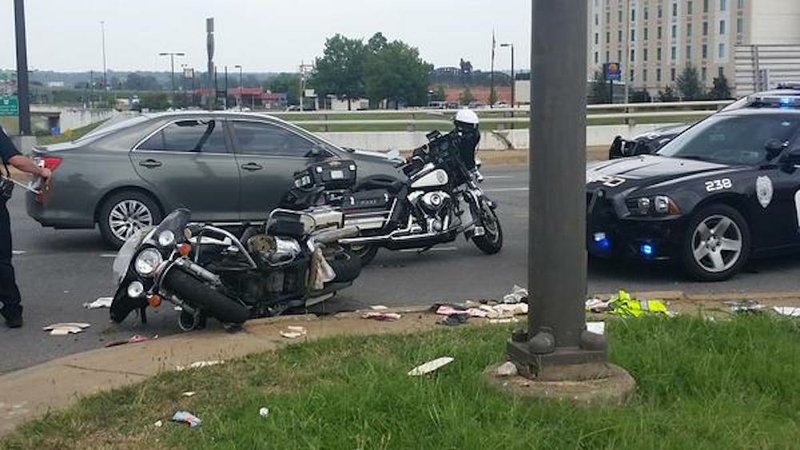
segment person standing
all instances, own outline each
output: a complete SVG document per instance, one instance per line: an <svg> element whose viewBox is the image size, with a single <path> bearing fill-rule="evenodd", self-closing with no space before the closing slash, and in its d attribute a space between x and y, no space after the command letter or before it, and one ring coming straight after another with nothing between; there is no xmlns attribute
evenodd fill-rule
<svg viewBox="0 0 800 450"><path fill-rule="evenodd" d="M6 325L10 328L18 328L22 326L22 313L21 296L16 283L14 269L12 265L12 240L10 222L10 216L6 205L8 197L0 194L0 303L2 307L0 313L5 319ZM8 164L22 171L48 180L52 174L49 169L40 167L30 159L22 155L16 148L4 130L0 126L0 158L4 171L3 176L10 178Z"/></svg>

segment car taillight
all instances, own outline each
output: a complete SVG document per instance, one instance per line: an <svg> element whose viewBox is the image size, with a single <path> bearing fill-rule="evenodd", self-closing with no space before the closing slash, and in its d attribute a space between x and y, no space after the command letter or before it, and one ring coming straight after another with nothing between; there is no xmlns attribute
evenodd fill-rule
<svg viewBox="0 0 800 450"><path fill-rule="evenodd" d="M58 157L47 156L40 159L43 164L43 166L51 171L55 171L59 167L62 162L62 158Z"/></svg>

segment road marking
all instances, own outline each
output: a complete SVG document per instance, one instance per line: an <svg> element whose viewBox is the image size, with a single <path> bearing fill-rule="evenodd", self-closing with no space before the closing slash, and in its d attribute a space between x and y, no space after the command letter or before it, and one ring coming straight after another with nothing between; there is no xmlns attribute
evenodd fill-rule
<svg viewBox="0 0 800 450"><path fill-rule="evenodd" d="M22 255L26 253L26 251L22 250L12 250L12 255Z"/></svg>
<svg viewBox="0 0 800 450"><path fill-rule="evenodd" d="M117 254L101 254L100 257L103 258L116 258L117 256Z"/></svg>
<svg viewBox="0 0 800 450"><path fill-rule="evenodd" d="M527 191L530 189L527 187L510 187L508 188L507 188L484 189L484 192L518 192Z"/></svg>
<svg viewBox="0 0 800 450"><path fill-rule="evenodd" d="M428 250L426 251L455 251L459 249L456 247L435 247ZM418 252L421 250L419 249L403 249L399 251L402 252L410 253L414 252Z"/></svg>
<svg viewBox="0 0 800 450"><path fill-rule="evenodd" d="M508 179L515 178L515 176L511 175L486 175L488 176L484 176L484 179Z"/></svg>

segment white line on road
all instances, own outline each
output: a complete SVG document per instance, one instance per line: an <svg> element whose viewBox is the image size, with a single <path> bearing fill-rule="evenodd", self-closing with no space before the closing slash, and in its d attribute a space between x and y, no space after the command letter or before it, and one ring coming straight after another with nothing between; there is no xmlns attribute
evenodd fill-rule
<svg viewBox="0 0 800 450"><path fill-rule="evenodd" d="M117 256L117 254L101 254L100 257L103 258L116 258Z"/></svg>
<svg viewBox="0 0 800 450"><path fill-rule="evenodd" d="M515 178L515 176L511 175L488 175L483 177L485 178L483 179L508 179Z"/></svg>
<svg viewBox="0 0 800 450"><path fill-rule="evenodd" d="M428 250L426 251L455 251L459 249L456 247L435 247ZM414 252L418 252L421 250L419 249L403 249L399 251L409 253Z"/></svg>
<svg viewBox="0 0 800 450"><path fill-rule="evenodd" d="M530 189L527 187L510 187L508 188L500 188L488 189L484 189L484 192L518 192L527 191Z"/></svg>
<svg viewBox="0 0 800 450"><path fill-rule="evenodd" d="M12 250L12 255L22 255L26 253L26 251L22 250Z"/></svg>

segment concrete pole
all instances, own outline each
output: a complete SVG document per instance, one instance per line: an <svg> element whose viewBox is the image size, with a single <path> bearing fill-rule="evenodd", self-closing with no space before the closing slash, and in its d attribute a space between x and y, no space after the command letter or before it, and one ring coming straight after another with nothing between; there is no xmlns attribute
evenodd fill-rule
<svg viewBox="0 0 800 450"><path fill-rule="evenodd" d="M624 15L626 24L625 25L626 34L625 37L625 63L623 66L623 71L622 76L625 81L624 92L625 104L629 104L630 86L632 79L630 76L632 68L632 61L630 56L632 43L631 40L631 4L630 0L626 0L626 10ZM613 97L612 102L613 104Z"/></svg>
<svg viewBox="0 0 800 450"><path fill-rule="evenodd" d="M24 4L24 0L14 0L16 40L17 72L17 89L19 113L19 127L20 135L24 136L28 136L32 135L30 109L29 82L27 55L26 34Z"/></svg>
<svg viewBox="0 0 800 450"><path fill-rule="evenodd" d="M549 365L567 365L600 362L607 360L605 340L600 336L585 332L585 311L587 259L585 247L586 199L585 187L587 15L588 2L584 0L533 0L532 61L530 142L529 253L528 271L529 301L528 332L514 334L508 346L508 355L524 376L534 377Z"/></svg>

